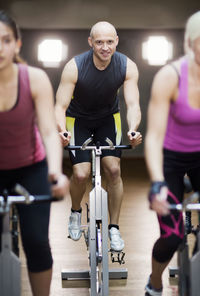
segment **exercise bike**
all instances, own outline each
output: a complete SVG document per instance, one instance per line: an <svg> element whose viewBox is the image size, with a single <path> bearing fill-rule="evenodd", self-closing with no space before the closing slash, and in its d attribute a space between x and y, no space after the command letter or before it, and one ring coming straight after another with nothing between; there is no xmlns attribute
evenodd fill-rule
<svg viewBox="0 0 200 296"><path fill-rule="evenodd" d="M48 195L30 195L26 189L17 183L12 191L19 195L9 195L7 190L4 190L3 194L0 198L0 214L2 217L2 228L1 241L0 264L0 296L21 296L21 265L19 257L18 240L18 233L12 233L17 231L17 222L16 211L14 211L14 217L12 214L12 218L11 224L10 222L10 212L12 209L12 205L19 203L29 204L33 203L44 202L58 201L59 199L52 197ZM14 244L14 251L13 248L13 242ZM10 225L12 225L11 230Z"/></svg>
<svg viewBox="0 0 200 296"><path fill-rule="evenodd" d="M195 236L195 246L191 259L189 256L189 248L187 240L187 234L185 229L185 234L183 240L178 249L178 267L174 273L172 268L170 271L170 276L175 276L175 274L178 274L178 284L179 296L199 296L200 290L200 283L199 279L200 269L200 228L198 224L197 227L192 229L192 232ZM199 192L195 192L184 200L183 204L170 205L170 210L175 210L183 212L183 216L185 216L187 211L200 211L200 206L199 199L200 195Z"/></svg>
<svg viewBox="0 0 200 296"><path fill-rule="evenodd" d="M106 138L107 146L100 146L99 142L94 145L88 145L93 142L93 138L91 137L84 142L82 146L66 146L65 149L72 150L91 150L92 158L92 182L93 188L89 195L89 205L87 205L87 226L83 231L89 259L89 270L79 271L74 271L62 270L62 280L90 280L90 296L109 296L109 279L126 279L128 275L127 269L113 269L109 270L108 258L108 254L110 251L112 263L117 262L120 264L124 264L125 253L123 251L117 252L108 249L108 210L107 193L101 186L100 163L100 158L103 150L126 149L132 148L131 145L124 145L114 146L110 139Z"/></svg>

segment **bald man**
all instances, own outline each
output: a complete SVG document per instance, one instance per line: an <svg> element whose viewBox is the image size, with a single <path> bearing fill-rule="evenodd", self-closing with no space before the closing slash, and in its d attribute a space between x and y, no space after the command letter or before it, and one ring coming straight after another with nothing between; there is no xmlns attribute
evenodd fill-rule
<svg viewBox="0 0 200 296"><path fill-rule="evenodd" d="M88 39L90 50L75 57L68 62L65 66L62 75L56 98L56 115L60 137L64 147L70 142L71 145L82 145L85 140L93 135L94 141L100 141L100 145L105 145L105 138L108 137L113 141L114 145L119 145L122 139L121 126L121 121L119 111L119 105L118 90L123 84L124 88L124 97L127 108L127 119L129 130L127 135L132 146L134 147L140 144L142 140L141 134L137 131L141 118L141 114L139 102L139 94L137 85L138 79L138 72L136 64L124 55L116 51L119 39L115 27L111 24L107 22L98 22L91 29L90 35ZM121 151L109 151L103 150L101 164L105 174L106 182L106 189L108 193L108 203L110 218L109 230L110 244L111 250L120 251L124 248L124 243L119 231L119 218L123 195L123 186L120 169L120 163ZM73 172L70 183L70 189L72 205L68 228L70 237L74 240L79 240L81 236L81 202L86 189L87 181L90 175L91 165L90 151L71 151L70 156L73 167ZM67 131L68 137L63 136ZM132 136L132 132L136 133Z"/></svg>

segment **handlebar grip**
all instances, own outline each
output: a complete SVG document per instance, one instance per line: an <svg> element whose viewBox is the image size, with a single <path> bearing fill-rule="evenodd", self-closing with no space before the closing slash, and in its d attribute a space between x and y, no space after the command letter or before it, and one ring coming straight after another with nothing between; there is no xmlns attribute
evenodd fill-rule
<svg viewBox="0 0 200 296"><path fill-rule="evenodd" d="M52 180L51 183L53 185L55 185L59 182L56 180Z"/></svg>
<svg viewBox="0 0 200 296"><path fill-rule="evenodd" d="M81 150L82 146L74 146L68 145L63 148L66 150Z"/></svg>
<svg viewBox="0 0 200 296"><path fill-rule="evenodd" d="M118 145L120 146L115 146L115 149L132 149L132 146L130 145Z"/></svg>
<svg viewBox="0 0 200 296"><path fill-rule="evenodd" d="M181 211L183 208L182 204L170 204L168 208L170 209L168 210L172 210Z"/></svg>
<svg viewBox="0 0 200 296"><path fill-rule="evenodd" d="M66 131L63 135L67 138L68 137L68 133Z"/></svg>
<svg viewBox="0 0 200 296"><path fill-rule="evenodd" d="M136 133L135 132L131 132L131 135L134 137Z"/></svg>
<svg viewBox="0 0 200 296"><path fill-rule="evenodd" d="M34 199L33 203L41 203L46 202L44 203L49 202L58 201L62 198L58 198L47 195L37 195L33 197L35 198Z"/></svg>

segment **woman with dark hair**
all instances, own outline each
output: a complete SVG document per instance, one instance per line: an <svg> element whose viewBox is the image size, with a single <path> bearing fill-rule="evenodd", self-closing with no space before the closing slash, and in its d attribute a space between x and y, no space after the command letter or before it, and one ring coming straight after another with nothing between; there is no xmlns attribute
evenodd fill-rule
<svg viewBox="0 0 200 296"><path fill-rule="evenodd" d="M15 23L5 12L0 11L0 140L0 196L5 188L10 192L15 184L19 183L23 186L32 194L51 194L59 198L68 193L68 181L65 175L62 174L62 149L56 126L54 114L53 94L50 82L46 74L43 70L22 64L19 55L21 44L19 32ZM49 203L44 204L24 205L17 205L19 215L22 241L27 260L28 272L33 295L38 296L48 296L50 292L50 285L52 273L52 265L53 261L49 243L48 234L50 207ZM0 218L0 233L2 227Z"/></svg>
<svg viewBox="0 0 200 296"><path fill-rule="evenodd" d="M150 207L157 212L160 228L160 236L154 245L152 255L152 272L145 290L147 296L162 296L162 274L182 240L184 233L182 214L177 212L170 213L168 209L169 203L182 203L184 192L184 177L186 173L189 178L194 191L200 191L200 10L189 18L186 25L185 34L185 56L163 67L156 75L153 82L151 96L148 113L148 127L145 144L145 150L147 165L152 183L149 196Z"/></svg>

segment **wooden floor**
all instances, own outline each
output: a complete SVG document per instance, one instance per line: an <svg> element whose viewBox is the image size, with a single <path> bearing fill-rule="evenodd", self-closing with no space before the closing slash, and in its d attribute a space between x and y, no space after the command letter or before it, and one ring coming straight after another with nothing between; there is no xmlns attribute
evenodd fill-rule
<svg viewBox="0 0 200 296"><path fill-rule="evenodd" d="M126 264L120 267L118 264L109 263L111 268L128 268L128 280L113 280L110 284L109 295L114 296L144 296L144 288L151 269L151 253L153 244L159 233L156 216L148 207L147 194L149 187L149 180L146 171L143 159L123 159L122 164L122 175L124 183L124 199L121 211L120 222L120 228L122 236L125 241L125 258ZM52 204L50 231L50 239L54 261L53 277L51 289L51 296L55 296L66 295L71 296L75 295L88 296L89 292L88 288L81 288L77 286L73 288L66 287L66 281L61 281L61 270L66 269L73 270L88 269L88 265L87 254L85 244L83 237L77 242L68 239L67 227L68 217L70 212L71 202L69 196L64 201ZM168 270L166 270L163 276L164 291L163 296L174 296L178 295L177 290L177 286L176 279L174 283L169 281ZM31 295L30 288L28 283L25 259L23 253L21 254L22 262L22 296L27 296ZM87 195L90 190L90 186L88 186L88 191L84 198L82 205L83 209L83 224L86 223L85 215L86 211L84 204L88 200ZM70 174L70 168L67 161L64 168L68 175ZM169 264L176 267L176 255Z"/></svg>

